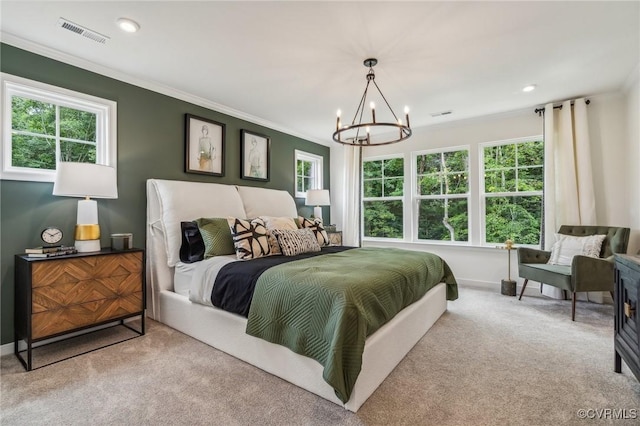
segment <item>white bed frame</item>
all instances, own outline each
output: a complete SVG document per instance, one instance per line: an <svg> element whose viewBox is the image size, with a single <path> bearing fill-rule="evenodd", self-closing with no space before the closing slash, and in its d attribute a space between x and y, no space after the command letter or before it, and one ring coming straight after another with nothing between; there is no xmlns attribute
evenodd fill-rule
<svg viewBox="0 0 640 426"><path fill-rule="evenodd" d="M173 292L173 273L180 245L180 222L203 217L215 217L298 216L295 203L289 192L250 187L217 184L149 179L147 183L147 304L148 316L169 326L354 412L360 407L434 323L447 309L445 284L439 284L428 292L423 298L406 308L367 339L363 355L362 367L349 401L345 405L337 398L332 387L322 379L323 367L315 360L297 354L284 347L245 334L246 318L215 308L191 302L188 298Z"/></svg>

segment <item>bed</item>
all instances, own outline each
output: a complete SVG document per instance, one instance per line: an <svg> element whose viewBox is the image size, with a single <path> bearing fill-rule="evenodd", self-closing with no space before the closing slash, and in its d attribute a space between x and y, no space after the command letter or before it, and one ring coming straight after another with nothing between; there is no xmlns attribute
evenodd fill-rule
<svg viewBox="0 0 640 426"><path fill-rule="evenodd" d="M362 354L360 370L354 386L349 389L348 399L338 396L335 388L327 383L323 377L324 368L318 361L298 354L286 347L247 334L248 319L243 316L190 300L186 283L200 265L186 265L180 262L179 252L182 239L180 223L203 217L223 217L254 218L260 216L283 217L297 217L297 208L289 192L262 188L206 183L150 179L147 184L147 310L150 317L231 355L352 411L356 412L408 352L446 310L448 298L453 299L458 295L454 280L434 284L423 296L400 311L389 321L367 337ZM347 251L320 256L345 256ZM309 259L293 262L288 265L312 261Z"/></svg>

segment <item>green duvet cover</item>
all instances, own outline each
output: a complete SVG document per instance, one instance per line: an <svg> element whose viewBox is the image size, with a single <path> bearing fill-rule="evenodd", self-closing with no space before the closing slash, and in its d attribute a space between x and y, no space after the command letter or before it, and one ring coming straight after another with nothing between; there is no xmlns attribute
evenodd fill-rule
<svg viewBox="0 0 640 426"><path fill-rule="evenodd" d="M447 283L447 300L457 299L457 287L455 279L448 266L441 258L431 253L385 248L358 248L337 253L333 253L274 266L263 273L257 282L248 317L247 334L285 346L297 353L315 359L324 367L322 378L334 388L339 399L347 403L361 368L365 339L394 317L402 309L421 298L426 292L440 282Z"/></svg>

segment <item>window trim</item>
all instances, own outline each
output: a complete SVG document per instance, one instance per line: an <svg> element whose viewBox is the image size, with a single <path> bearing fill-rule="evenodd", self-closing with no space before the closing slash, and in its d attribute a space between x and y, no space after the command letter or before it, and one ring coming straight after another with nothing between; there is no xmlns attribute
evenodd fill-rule
<svg viewBox="0 0 640 426"><path fill-rule="evenodd" d="M407 170L406 157L404 153L372 156L362 158L362 163L360 173L360 179L361 183L360 188L360 233L363 241L389 241L402 242L406 240L408 229L406 217L407 217L407 183L406 174ZM364 197L364 163L367 161L376 161L396 159L400 157L403 161L403 195L390 197ZM403 231L403 236L400 238L384 237L373 237L364 235L364 201L402 201L403 221L402 219Z"/></svg>
<svg viewBox="0 0 640 426"><path fill-rule="evenodd" d="M0 179L7 180L54 182L55 178L55 170L45 170L22 167L11 166L12 154L12 109L11 100L13 96L20 96L61 106L95 113L98 117L96 128L96 163L106 165L117 168L117 103L113 101L9 74L0 72L0 79L2 87L2 105L3 109L2 120L2 162L0 170ZM59 154L59 147L56 147L56 158Z"/></svg>
<svg viewBox="0 0 640 426"><path fill-rule="evenodd" d="M497 146L525 143L540 140L544 144L544 139L543 135L537 135L533 136L513 138L509 139L479 143L478 146L478 154L479 168L478 176L480 180L478 184L479 206L480 234L480 240L479 242L481 247L493 247L500 242L486 242L486 198L512 196L515 194L518 196L541 196L543 201L542 209L544 213L544 188L540 191L503 192L485 193L485 173L484 156L485 148L489 148ZM517 244L521 246L534 247L539 247L539 245L533 245ZM544 174L545 160L543 155L542 169Z"/></svg>
<svg viewBox="0 0 640 426"><path fill-rule="evenodd" d="M472 244L472 216L473 212L472 205L472 197L471 190L473 177L471 167L471 145L459 145L455 146L438 148L416 151L411 151L411 211L412 215L411 220L411 242L435 244L462 245L467 246ZM417 157L421 155L430 154L451 152L467 150L467 160L468 188L467 193L461 194L452 194L424 195L418 194L417 173ZM467 231L468 237L467 241L449 241L426 239L418 238L419 201L425 199L446 199L467 199Z"/></svg>
<svg viewBox="0 0 640 426"><path fill-rule="evenodd" d="M323 173L323 157L319 155L310 153L296 149L294 156L294 189L295 197L300 198L306 198L307 193L305 192L298 191L298 185L297 164L299 160L306 161L310 161L315 171L315 178L313 184L310 189L323 189L324 184Z"/></svg>

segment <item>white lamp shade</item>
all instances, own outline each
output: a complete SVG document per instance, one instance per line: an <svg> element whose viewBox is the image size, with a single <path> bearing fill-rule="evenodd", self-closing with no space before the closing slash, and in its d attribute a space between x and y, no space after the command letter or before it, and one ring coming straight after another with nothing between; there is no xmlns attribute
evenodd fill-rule
<svg viewBox="0 0 640 426"><path fill-rule="evenodd" d="M330 195L329 190L321 189L317 189L313 190L307 190L306 205L311 206L326 206L330 205Z"/></svg>
<svg viewBox="0 0 640 426"><path fill-rule="evenodd" d="M112 167L89 163L65 162L57 162L56 176L53 191L53 195L61 196L103 198L113 199L118 197L117 188L117 181L116 170Z"/></svg>

